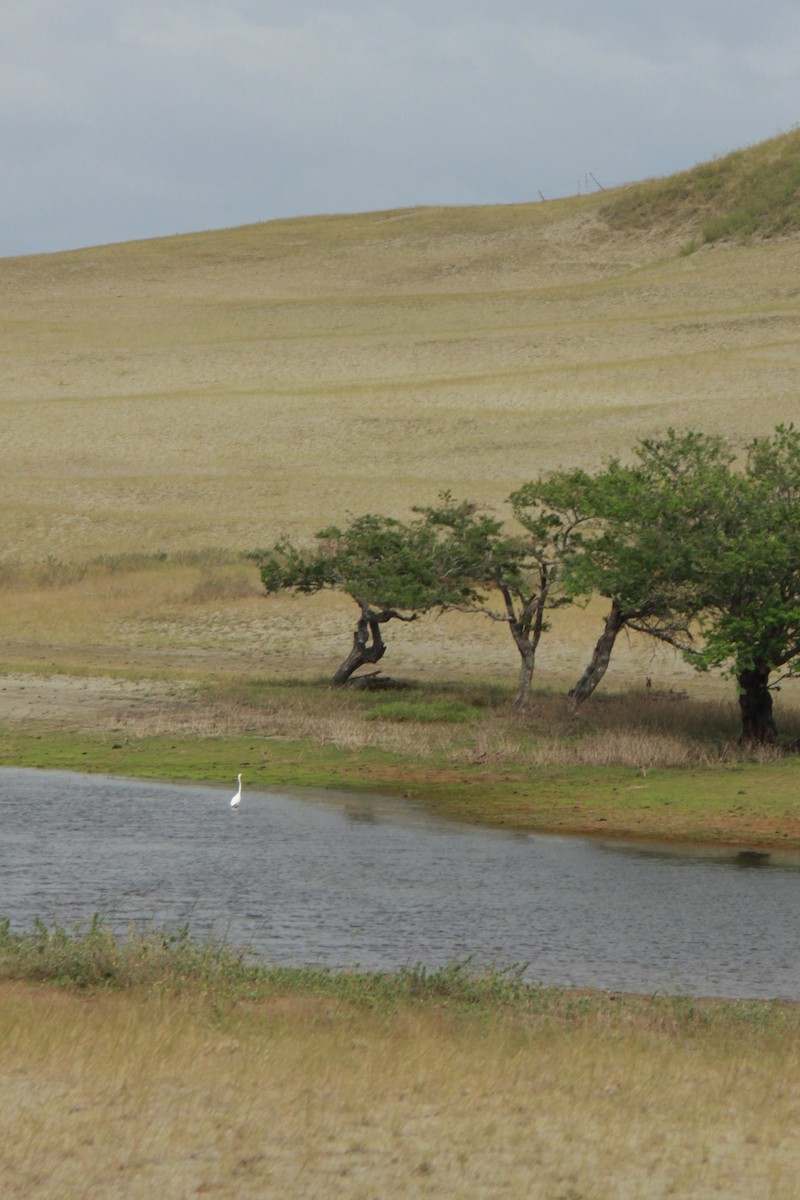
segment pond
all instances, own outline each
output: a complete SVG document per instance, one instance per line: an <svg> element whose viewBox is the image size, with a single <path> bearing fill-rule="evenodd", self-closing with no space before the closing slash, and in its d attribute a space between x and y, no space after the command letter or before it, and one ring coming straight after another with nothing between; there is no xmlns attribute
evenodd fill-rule
<svg viewBox="0 0 800 1200"><path fill-rule="evenodd" d="M212 933L270 963L391 970L420 963L431 969L471 957L476 966L525 965L525 977L539 982L629 991L663 991L742 998L800 998L800 858L787 855L758 859L725 853L482 830L432 817L421 805L380 797L328 791L248 791L237 811L228 806L233 787L187 786L48 771L1 769L0 774L0 910L16 929L29 929L37 916L50 925L87 924L95 913L121 929L131 920L164 930L187 925L198 940Z"/></svg>

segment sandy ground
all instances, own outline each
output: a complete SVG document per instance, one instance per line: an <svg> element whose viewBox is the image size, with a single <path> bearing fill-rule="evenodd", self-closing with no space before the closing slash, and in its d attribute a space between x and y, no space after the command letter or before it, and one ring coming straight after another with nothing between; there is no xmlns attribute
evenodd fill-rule
<svg viewBox="0 0 800 1200"><path fill-rule="evenodd" d="M23 722L38 722L53 723L64 728L113 728L129 721L134 717L145 718L179 703L187 704L186 689L178 685L166 685L150 681L132 681L107 677L76 677L65 675L39 676L20 673L12 673L0 677L0 724Z"/></svg>

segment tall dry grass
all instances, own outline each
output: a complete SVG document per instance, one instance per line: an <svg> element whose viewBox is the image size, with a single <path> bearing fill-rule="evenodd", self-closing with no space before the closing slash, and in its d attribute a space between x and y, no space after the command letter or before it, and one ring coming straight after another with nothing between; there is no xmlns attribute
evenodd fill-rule
<svg viewBox="0 0 800 1200"><path fill-rule="evenodd" d="M745 762L773 761L783 754L781 747L745 747L738 745L739 715L735 702L701 702L680 698L648 699L639 693L592 700L576 716L565 696L537 695L530 712L519 714L507 698L477 709L468 702L475 689L448 688L450 703L460 715L454 720L425 718L430 700L408 701L408 712L420 711L417 719L385 717L382 702L320 687L276 688L258 704L198 696L140 715L134 713L123 725L131 737L158 735L235 736L245 732L265 738L300 740L353 752L372 748L418 759L440 757L454 764L516 765L524 767L621 766L636 769L708 767ZM800 714L793 708L783 715L784 742L800 737Z"/></svg>
<svg viewBox="0 0 800 1200"><path fill-rule="evenodd" d="M572 717L567 705L552 705L541 743L532 750L535 765L592 766L627 766L635 769L713 766L742 761L770 761L783 753L779 747L740 747L737 741L741 723L736 701L696 701L681 693L654 696L646 692L596 697ZM791 709L784 716L784 737L791 741L800 731L797 710Z"/></svg>
<svg viewBox="0 0 800 1200"><path fill-rule="evenodd" d="M137 993L79 995L6 985L0 991L0 1153L3 1163L3 1194L8 1200L181 1199L190 1196L355 1200L385 1196L528 1200L640 1200L644 1196L795 1200L800 1139L800 1065L795 1027L771 1016L760 1029L758 1020L676 1024L677 1004L643 1010L610 1004L570 1016L469 1016L434 1007L372 1012L328 1000L285 995L221 1010L196 999Z"/></svg>

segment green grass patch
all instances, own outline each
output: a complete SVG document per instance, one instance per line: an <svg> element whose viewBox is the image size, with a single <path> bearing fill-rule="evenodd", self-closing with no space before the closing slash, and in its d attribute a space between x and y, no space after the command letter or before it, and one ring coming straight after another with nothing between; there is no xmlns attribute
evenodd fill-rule
<svg viewBox="0 0 800 1200"><path fill-rule="evenodd" d="M317 966L284 967L250 962L246 953L215 939L195 940L186 924L173 932L131 924L121 933L96 914L87 926L49 926L37 918L29 931L12 931L8 918L0 918L0 980L22 980L85 990L123 990L131 988L210 989L217 994L241 999L285 992L332 997L362 1006L401 1001L443 1001L465 1005L506 1005L532 1001L543 989L524 981L524 964L500 969L476 969L469 958L432 971L419 963L392 973L338 970Z"/></svg>
<svg viewBox="0 0 800 1200"><path fill-rule="evenodd" d="M0 918L0 978L52 983L83 989L186 984L243 985L254 975L253 970L245 964L245 954L213 939L199 942L190 937L186 925L174 932L143 930L132 924L124 935L119 935L96 914L87 928L49 927L38 918L28 932L12 932L8 918Z"/></svg>

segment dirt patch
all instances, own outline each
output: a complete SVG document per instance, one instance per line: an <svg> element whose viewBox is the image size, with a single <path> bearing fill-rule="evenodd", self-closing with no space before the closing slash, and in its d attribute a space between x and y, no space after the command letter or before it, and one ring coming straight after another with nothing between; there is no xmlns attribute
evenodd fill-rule
<svg viewBox="0 0 800 1200"><path fill-rule="evenodd" d="M135 717L151 716L169 707L185 706L191 696L191 689L178 684L166 684L150 681L132 681L108 677L74 677L65 675L39 676L16 673L3 676L0 680L0 723L32 722L57 723L60 727L69 729L112 728Z"/></svg>

